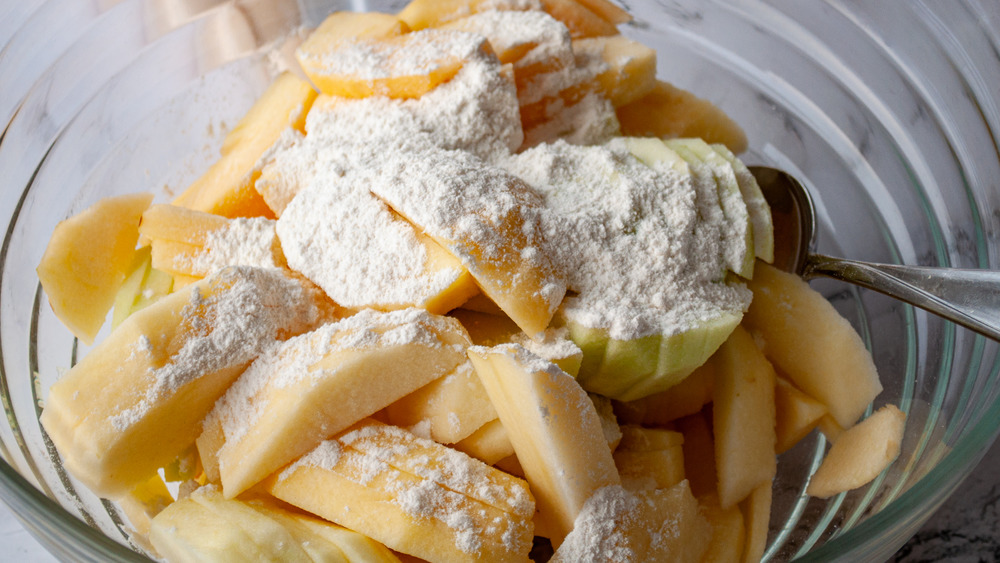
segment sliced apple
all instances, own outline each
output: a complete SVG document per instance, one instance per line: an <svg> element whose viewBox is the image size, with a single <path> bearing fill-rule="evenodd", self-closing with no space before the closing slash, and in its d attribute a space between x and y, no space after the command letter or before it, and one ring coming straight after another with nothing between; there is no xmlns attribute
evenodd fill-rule
<svg viewBox="0 0 1000 563"><path fill-rule="evenodd" d="M661 392L637 400L618 404L616 411L625 422L655 426L663 426L675 420L698 412L712 400L715 375L713 356L679 383Z"/></svg>
<svg viewBox="0 0 1000 563"><path fill-rule="evenodd" d="M842 427L850 427L864 412L868 405L882 389L872 357L856 331L821 294L812 289L800 278L758 261L753 280L748 284L754 295L753 301L745 317L745 324L760 335L764 343L764 352L788 377L794 385L826 406L834 420Z"/></svg>
<svg viewBox="0 0 1000 563"><path fill-rule="evenodd" d="M92 344L114 302L116 295L129 273L138 236L139 217L152 201L152 194L129 194L100 200L80 213L59 223L55 228L36 271L54 313L73 334L87 345Z"/></svg>
<svg viewBox="0 0 1000 563"><path fill-rule="evenodd" d="M708 520L712 529L712 536L708 550L702 557L702 562L711 563L736 562L741 561L745 548L746 533L742 513L737 505L725 509L720 506L719 499L714 495L709 495L698 500L702 512Z"/></svg>
<svg viewBox="0 0 1000 563"><path fill-rule="evenodd" d="M197 437L202 420L219 397L262 349L278 338L305 331L321 320L322 297L276 270L232 268L166 297L132 315L51 387L40 420L58 450L68 471L102 497L115 498L125 494L182 453Z"/></svg>
<svg viewBox="0 0 1000 563"><path fill-rule="evenodd" d="M218 452L220 478L227 497L232 498L283 466L314 448L329 436L378 411L403 396L455 369L463 359L468 337L457 321L415 309L380 314L369 310L292 339L266 351L240 378L218 403L204 424L205 431L217 436L216 426L221 426L226 440Z"/></svg>
<svg viewBox="0 0 1000 563"><path fill-rule="evenodd" d="M823 404L802 392L782 377L776 378L775 397L776 425L776 441L775 450L779 455L791 448L812 431L817 425L822 417L827 414L827 409Z"/></svg>
<svg viewBox="0 0 1000 563"><path fill-rule="evenodd" d="M594 78L597 84L597 90L611 102L614 107L620 107L643 97L654 88L656 81L656 52L651 48L620 35L573 40L573 50L577 57L590 58L601 61L600 69Z"/></svg>
<svg viewBox="0 0 1000 563"><path fill-rule="evenodd" d="M621 487L611 486L600 489L588 502L576 526L550 560L554 563L571 563L594 560L663 561L690 563L698 562L707 551L712 537L712 527L700 512L698 502L692 494L685 480L670 488L630 493Z"/></svg>
<svg viewBox="0 0 1000 563"><path fill-rule="evenodd" d="M514 447L502 423L497 417L483 425L469 436L454 444L454 448L484 462L489 465L495 465L500 461L515 454Z"/></svg>
<svg viewBox="0 0 1000 563"><path fill-rule="evenodd" d="M564 23L570 31L571 36L575 38L581 38L618 35L618 30L614 22L605 19L588 8L585 3L574 0L540 0L544 10L558 20Z"/></svg>
<svg viewBox="0 0 1000 563"><path fill-rule="evenodd" d="M775 377L774 369L757 347L751 335L741 327L737 327L727 341L720 348L717 359L716 379L713 394L713 429L718 477L718 498L722 509L728 509L747 496L762 483L771 481L775 477L777 465L775 453L775 401L774 397Z"/></svg>
<svg viewBox="0 0 1000 563"><path fill-rule="evenodd" d="M863 486L874 479L894 462L899 455L905 427L905 414L893 405L886 405L861 422L846 430L840 435L827 454L820 466L812 476L806 491L809 495L821 498L828 498L837 494Z"/></svg>
<svg viewBox="0 0 1000 563"><path fill-rule="evenodd" d="M631 425L621 426L622 440L615 450L613 456L622 480L622 486L631 491L647 489L665 489L673 486L685 479L683 453L682 446L684 437L679 432L659 429L652 429Z"/></svg>
<svg viewBox="0 0 1000 563"><path fill-rule="evenodd" d="M493 10L519 10L530 9L531 3L518 0L412 0L398 13L397 17L408 25L414 31L436 26L451 21L484 11Z"/></svg>
<svg viewBox="0 0 1000 563"><path fill-rule="evenodd" d="M715 186L724 218L721 228L726 264L731 271L746 279L752 277L754 269L754 250L752 224L731 164L700 139L685 138L666 140L667 145L674 150L687 161L696 180Z"/></svg>
<svg viewBox="0 0 1000 563"><path fill-rule="evenodd" d="M333 49L316 52L300 49L296 53L299 62L310 79L324 94L349 98L363 98L377 95L403 99L418 98L455 76L465 63L473 58L493 56L486 38L479 35L449 30L426 29L401 35L385 37L363 37L339 40Z"/></svg>
<svg viewBox="0 0 1000 563"><path fill-rule="evenodd" d="M257 561L264 560L268 557L243 529L224 519L189 497L174 503L161 512L152 520L150 540L159 555L168 561L201 561L211 558L227 561Z"/></svg>
<svg viewBox="0 0 1000 563"><path fill-rule="evenodd" d="M134 312L140 310L160 298L170 293L173 287L173 278L165 272L152 268L151 259L151 251L149 246L143 246L135 251L131 271L115 297L111 328L113 330L130 315Z"/></svg>
<svg viewBox="0 0 1000 563"><path fill-rule="evenodd" d="M303 549L317 562L346 563L357 561L376 563L399 563L399 558L383 545L361 534L326 521L301 513L273 506L274 503L254 499L247 503L252 508L283 524L299 542Z"/></svg>
<svg viewBox="0 0 1000 563"><path fill-rule="evenodd" d="M334 301L346 307L391 310L417 306L442 315L478 292L475 280L461 262L434 240L413 227L365 189L364 176L324 174L299 192L283 212L276 227L282 250L290 268L299 272L322 288Z"/></svg>
<svg viewBox="0 0 1000 563"><path fill-rule="evenodd" d="M271 211L254 187L254 183L260 172L259 158L281 137L283 131L289 127L301 123L317 94L309 84L289 72L284 72L275 80L237 126L236 131L221 159L173 201L176 205L228 217L274 216Z"/></svg>
<svg viewBox="0 0 1000 563"><path fill-rule="evenodd" d="M423 425L430 438L439 443L451 444L464 440L488 422L496 419L496 412L471 363L467 361L461 363L452 371L391 404L384 411L387 421L391 424L405 428Z"/></svg>
<svg viewBox="0 0 1000 563"><path fill-rule="evenodd" d="M657 81L652 90L644 96L616 110L624 135L663 138L692 137L701 138L710 143L721 143L737 154L747 149L747 138L742 128L719 108L710 102L665 82Z"/></svg>
<svg viewBox="0 0 1000 563"><path fill-rule="evenodd" d="M370 191L461 260L483 292L499 305L510 318L530 336L536 336L546 328L565 293L565 282L541 250L545 240L540 221L541 198L518 178L463 152L429 149L413 152L405 167L374 162L355 178L367 184Z"/></svg>
<svg viewBox="0 0 1000 563"><path fill-rule="evenodd" d="M742 561L746 563L760 562L766 548L768 535L773 492L771 482L766 482L759 486L745 499L739 505L742 512L746 540Z"/></svg>
<svg viewBox="0 0 1000 563"><path fill-rule="evenodd" d="M428 560L459 561L512 561L526 558L532 542L534 504L524 482L437 443L418 438L401 429L367 420L328 441L268 480L264 486L277 498L373 538L394 550Z"/></svg>
<svg viewBox="0 0 1000 563"><path fill-rule="evenodd" d="M711 425L711 415L710 408L705 409L710 412L703 411L680 419L675 423L677 428L684 436L683 449L685 472L693 493L700 498L710 494L717 494L718 484L715 448Z"/></svg>
<svg viewBox="0 0 1000 563"><path fill-rule="evenodd" d="M576 381L553 364L540 359L518 345L500 345L492 348L475 347L469 348L469 357L475 366L507 432L536 500L541 517L557 544L570 531L585 502L597 489L620 482L610 450L603 438L600 420L593 404Z"/></svg>
<svg viewBox="0 0 1000 563"><path fill-rule="evenodd" d="M756 257L768 263L773 262L774 252L774 243L773 222L770 208L755 178L743 162L738 158L722 143L712 144L712 148L731 163L734 172L741 192L748 211L754 238L754 253Z"/></svg>

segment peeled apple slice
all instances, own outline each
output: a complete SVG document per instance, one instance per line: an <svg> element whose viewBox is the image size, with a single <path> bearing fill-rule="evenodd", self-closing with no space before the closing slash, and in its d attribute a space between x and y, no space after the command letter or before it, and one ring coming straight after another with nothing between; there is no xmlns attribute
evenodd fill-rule
<svg viewBox="0 0 1000 563"><path fill-rule="evenodd" d="M222 426L224 443L218 451L219 472L225 495L232 498L269 475L314 448L331 435L380 410L401 397L454 370L463 360L468 341L465 331L457 321L415 309L387 313L368 310L289 340L267 351L247 370L218 403L204 425L206 435L218 435L215 427Z"/></svg>
<svg viewBox="0 0 1000 563"><path fill-rule="evenodd" d="M320 320L322 297L277 270L232 268L165 297L129 317L123 323L51 387L40 420L58 450L68 471L99 495L110 499L122 496L183 453L193 443L201 427L201 421L233 381L265 346L278 338L307 330Z"/></svg>
<svg viewBox="0 0 1000 563"><path fill-rule="evenodd" d="M321 445L265 482L266 489L277 498L379 541L391 549L429 561L480 562L525 561L532 544L534 504L524 482L447 447L415 436L404 430L367 419Z"/></svg>
<svg viewBox="0 0 1000 563"><path fill-rule="evenodd" d="M758 261L754 277L748 285L755 295L745 318L746 325L758 334L764 342L764 353L788 378L796 387L825 405L836 423L843 428L849 428L861 417L868 405L883 390L871 355L858 334L851 325L824 297L796 275L784 272Z"/></svg>
<svg viewBox="0 0 1000 563"><path fill-rule="evenodd" d="M541 519L557 545L571 531L575 520L592 494L602 487L621 484L609 447L603 437L600 418L590 398L574 379L550 362L542 360L519 345L500 345L492 348L473 347L469 349L469 355L485 387L514 448L537 503Z"/></svg>
<svg viewBox="0 0 1000 563"><path fill-rule="evenodd" d="M905 427L905 414L892 404L881 408L863 421L844 431L836 440L820 466L812 477L806 491L809 495L821 498L828 498L834 495L863 486L871 481L894 462L899 455Z"/></svg>
<svg viewBox="0 0 1000 563"><path fill-rule="evenodd" d="M724 144L713 144L712 148L731 163L734 172L748 212L752 226L755 257L771 264L774 256L774 245L773 222L770 208L754 176L742 161L738 158Z"/></svg>
<svg viewBox="0 0 1000 563"><path fill-rule="evenodd" d="M153 195L144 193L102 199L82 212L59 223L54 231L37 269L37 274L54 313L72 333L87 345L92 344L132 265L133 253L138 237L139 217L152 201Z"/></svg>
<svg viewBox="0 0 1000 563"><path fill-rule="evenodd" d="M737 154L747 149L747 138L742 128L719 108L707 100L700 98L689 92L658 80L652 90L640 99L616 109L623 135L665 138L690 137L702 138L709 143L721 143Z"/></svg>
<svg viewBox="0 0 1000 563"><path fill-rule="evenodd" d="M727 265L731 271L746 279L752 278L754 266L754 249L752 225L750 221L750 217L731 164L701 139L673 139L665 142L688 162L696 179L700 178L704 181L715 185L725 220L721 229Z"/></svg>

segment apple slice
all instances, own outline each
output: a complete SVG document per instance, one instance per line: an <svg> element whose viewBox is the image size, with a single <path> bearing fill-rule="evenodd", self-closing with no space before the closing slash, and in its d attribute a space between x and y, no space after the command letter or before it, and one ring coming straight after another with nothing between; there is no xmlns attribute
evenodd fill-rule
<svg viewBox="0 0 1000 563"><path fill-rule="evenodd" d="M712 537L712 527L700 512L698 503L685 480L670 488L631 493L618 486L611 486L600 489L588 501L572 532L559 547L550 561L554 563L573 563L581 561L666 561L684 563L697 563L707 551Z"/></svg>
<svg viewBox="0 0 1000 563"><path fill-rule="evenodd" d="M268 491L280 499L375 539L394 550L428 560L501 562L525 559L531 546L534 504L524 482L437 443L418 438L401 429L365 420L320 446L264 483Z"/></svg>
<svg viewBox="0 0 1000 563"><path fill-rule="evenodd" d="M708 550L702 557L703 562L734 562L741 561L745 548L746 533L742 513L738 505L727 508L722 508L719 503L719 499L714 495L699 498L699 505L702 512L708 520L712 529L712 536Z"/></svg>
<svg viewBox="0 0 1000 563"><path fill-rule="evenodd" d="M588 8L585 3L574 0L540 0L543 9L556 19L564 23L569 30L572 38L581 38L618 35L618 30L614 22L605 19Z"/></svg>
<svg viewBox="0 0 1000 563"><path fill-rule="evenodd" d="M259 561L266 560L267 556L243 529L224 519L189 497L174 503L158 514L152 521L150 540L159 555L169 561L202 561L208 558L231 561Z"/></svg>
<svg viewBox="0 0 1000 563"><path fill-rule="evenodd" d="M719 108L710 102L665 82L657 81L652 90L641 98L618 108L616 112L624 135L633 136L666 138L687 137L701 138L710 143L721 143L737 154L747 149L747 138L742 128Z"/></svg>
<svg viewBox="0 0 1000 563"><path fill-rule="evenodd" d="M528 335L534 337L546 328L565 293L565 283L543 251L544 235L540 221L542 202L540 196L518 178L465 152L430 149L408 153L405 165L395 159L381 162L373 161L354 177L383 201L458 258L474 277L481 290L495 302Z"/></svg>
<svg viewBox="0 0 1000 563"><path fill-rule="evenodd" d="M384 408L386 420L391 424L405 428L420 426L434 441L445 444L451 444L464 440L488 422L496 419L496 412L471 363L466 361L459 364L452 372L437 379Z"/></svg>
<svg viewBox="0 0 1000 563"><path fill-rule="evenodd" d="M698 412L712 400L715 375L715 363L712 356L679 383L661 392L634 401L618 403L616 411L622 420L628 423L655 426L664 426L675 420Z"/></svg>
<svg viewBox="0 0 1000 563"><path fill-rule="evenodd" d="M774 242L773 223L770 208L755 178L743 162L737 158L724 144L719 143L711 145L714 150L730 162L748 211L753 233L754 247L754 253L757 258L769 263L773 262L774 252Z"/></svg>
<svg viewBox="0 0 1000 563"><path fill-rule="evenodd" d="M609 100L614 107L620 107L641 98L654 88L656 81L656 52L651 48L620 35L606 37L593 37L585 39L577 39L573 41L573 50L578 59L591 59L601 61L600 69L594 78L597 85L597 91Z"/></svg>
<svg viewBox="0 0 1000 563"><path fill-rule="evenodd" d="M204 422L205 432L218 437L217 425L222 427L225 442L218 451L219 472L225 495L232 498L283 466L312 449L328 437L454 369L464 358L467 336L457 321L415 309L386 313L367 310L336 323L328 324L265 351L227 392Z"/></svg>
<svg viewBox="0 0 1000 563"><path fill-rule="evenodd" d="M323 94L348 98L364 98L377 95L403 99L418 98L455 76L465 63L473 58L492 57L491 49L484 36L449 30L425 29L420 31L387 37L364 37L341 39L331 49L317 52L300 48L296 53L297 58L308 77Z"/></svg>
<svg viewBox="0 0 1000 563"><path fill-rule="evenodd" d="M515 453L514 447L500 419L494 418L483 425L469 436L454 444L454 448L482 461L488 465L494 465Z"/></svg>
<svg viewBox="0 0 1000 563"><path fill-rule="evenodd" d="M275 228L289 268L299 272L322 288L335 302L346 307L386 310L421 307L440 315L460 305L478 291L475 280L461 262L434 240L418 230L365 189L364 176L349 172L341 176L333 173L322 174L300 191L284 210Z"/></svg>
<svg viewBox="0 0 1000 563"><path fill-rule="evenodd" d="M714 441L711 425L711 409L707 407L704 411L679 419L675 424L684 437L683 452L686 475L693 493L700 498L710 494L717 494L718 484Z"/></svg>
<svg viewBox="0 0 1000 563"><path fill-rule="evenodd" d="M164 272L151 267L151 250L148 245L135 250L131 272L126 279L115 298L111 328L113 330L130 315L171 292L173 287L173 278Z"/></svg>
<svg viewBox="0 0 1000 563"><path fill-rule="evenodd" d="M228 217L274 216L271 211L254 187L254 183L260 172L260 158L281 136L288 127L300 125L317 94L310 85L289 72L284 72L276 79L236 127L221 159L173 201L176 205Z"/></svg>
<svg viewBox="0 0 1000 563"><path fill-rule="evenodd" d="M145 547L149 547L148 540L152 525L152 519L175 501L161 476L155 473L152 477L140 484L131 492L118 500L118 506L132 528L130 539Z"/></svg>
<svg viewBox="0 0 1000 563"><path fill-rule="evenodd" d="M112 499L127 493L178 456L196 440L203 419L221 395L262 349L277 339L308 330L323 318L325 303L318 293L276 270L232 268L165 297L126 319L120 326L51 387L40 420L58 450L68 471L99 495Z"/></svg>
<svg viewBox="0 0 1000 563"><path fill-rule="evenodd" d="M811 496L827 498L843 492L861 487L874 479L894 462L899 454L905 426L905 415L895 405L886 405L861 422L844 431L830 449L820 466L812 476L806 491Z"/></svg>
<svg viewBox="0 0 1000 563"><path fill-rule="evenodd" d="M587 500L597 489L620 482L611 452L603 438L600 419L593 404L585 392L574 379L550 362L544 361L518 345L506 344L490 348L473 347L467 352L486 389L513 446L536 500L541 518L546 521L545 528L552 533L554 542L558 544L573 527L573 523Z"/></svg>
<svg viewBox="0 0 1000 563"><path fill-rule="evenodd" d="M55 228L36 271L54 313L73 334L87 345L92 344L106 317L132 265L133 253L138 237L139 218L153 199L152 194L143 193L102 199L78 214L59 223Z"/></svg>
<svg viewBox="0 0 1000 563"><path fill-rule="evenodd" d="M316 562L347 563L358 561L377 563L399 563L399 558L383 545L361 534L326 521L305 514L284 509L259 499L253 499L247 503L252 508L281 523L299 542L301 546Z"/></svg>
<svg viewBox="0 0 1000 563"><path fill-rule="evenodd" d="M725 257L728 268L733 272L746 279L752 278L754 267L754 252L753 233L748 210L731 164L700 139L686 138L666 140L667 145L674 150L688 162L696 181L701 181L715 186L724 218L721 228Z"/></svg>
<svg viewBox="0 0 1000 563"><path fill-rule="evenodd" d="M720 347L717 358L716 379L713 394L713 429L718 477L718 498L722 509L728 509L747 496L762 483L771 481L775 477L777 465L775 453L775 401L774 397L775 377L774 369L757 347L751 335L741 327L737 327L727 341Z"/></svg>
<svg viewBox="0 0 1000 563"><path fill-rule="evenodd" d="M822 417L828 413L824 405L796 388L784 378L779 376L776 380L775 395L776 429L776 441L775 450L778 455L785 452L796 444L816 427Z"/></svg>
<svg viewBox="0 0 1000 563"><path fill-rule="evenodd" d="M746 534L745 546L742 561L746 563L760 562L767 544L767 538L769 530L770 514L772 502L772 482L766 482L757 487L749 496L740 503Z"/></svg>
<svg viewBox="0 0 1000 563"><path fill-rule="evenodd" d="M864 412L868 404L883 390L873 360L857 332L821 294L812 289L800 278L758 261L753 280L748 284L754 295L752 303L745 317L745 324L763 339L765 355L800 389L826 406L834 420L842 427L850 427Z"/></svg>
<svg viewBox="0 0 1000 563"><path fill-rule="evenodd" d="M435 26L484 11L495 10L503 11L532 9L532 3L519 0L412 0L397 14L398 18L407 24L409 28L415 31Z"/></svg>
<svg viewBox="0 0 1000 563"><path fill-rule="evenodd" d="M635 491L646 489L668 489L685 479L683 453L682 449L683 437L679 432L659 429L650 429L632 425L621 426L622 440L615 450L613 456L622 480L622 486L628 490Z"/></svg>

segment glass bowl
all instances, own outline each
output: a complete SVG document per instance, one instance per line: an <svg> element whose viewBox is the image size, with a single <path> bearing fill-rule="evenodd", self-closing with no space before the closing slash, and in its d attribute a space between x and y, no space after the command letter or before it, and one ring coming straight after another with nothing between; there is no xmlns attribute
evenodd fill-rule
<svg viewBox="0 0 1000 563"><path fill-rule="evenodd" d="M210 164L224 136L281 67L302 26L314 26L333 9L397 11L405 2L257 0L25 0L0 6L0 116L0 214L7 224L0 254L0 396L8 423L0 428L0 495L49 551L66 560L144 560L114 504L98 499L66 473L37 421L49 386L86 351L53 317L33 271L57 222L105 196L150 190L166 202ZM637 18L622 31L658 49L658 76L718 104L744 126L749 138L748 162L779 166L807 183L818 204L820 252L872 261L1000 270L1000 109L995 90L1000 81L1000 7L993 1L916 2L659 0L622 2ZM818 432L779 458L767 559L877 561L891 556L968 475L996 437L1000 411L998 344L883 296L830 281L813 282L854 325L870 347L886 388L874 405L895 403L909 415L899 461L867 487L826 500L806 498L803 487L825 450Z"/></svg>

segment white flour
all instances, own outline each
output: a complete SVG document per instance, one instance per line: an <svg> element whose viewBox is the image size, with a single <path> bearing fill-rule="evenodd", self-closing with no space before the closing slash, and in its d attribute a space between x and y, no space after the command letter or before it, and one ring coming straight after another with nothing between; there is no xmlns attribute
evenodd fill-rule
<svg viewBox="0 0 1000 563"><path fill-rule="evenodd" d="M465 271L456 263L453 267L430 269L426 245L434 242L419 240L412 225L397 216L383 203L366 190L364 182L352 171L342 176L331 174L318 175L292 201L279 219L277 230L289 266L307 277L323 289L337 304L352 308L395 308L408 305L421 305L449 288Z"/></svg>
<svg viewBox="0 0 1000 563"><path fill-rule="evenodd" d="M608 329L612 338L627 340L653 334L676 335L721 311L742 310L749 304L749 291L720 282L721 238L698 232L699 217L695 190L690 178L665 168L656 171L635 159L621 143L613 142L601 147L576 147L561 141L531 149L508 159L506 167L523 178L545 197L543 252L552 259L556 270L566 277L569 289L577 294L563 301L563 316L586 327Z"/></svg>
<svg viewBox="0 0 1000 563"><path fill-rule="evenodd" d="M230 219L225 227L212 231L207 234L202 251L190 258L189 267L193 275L206 276L229 266L250 266L262 268L279 268L284 265L275 231L275 221L260 217Z"/></svg>
<svg viewBox="0 0 1000 563"><path fill-rule="evenodd" d="M244 267L224 269L201 284L192 287L190 301L182 313L183 321L177 333L184 335L180 348L163 366L153 371L155 382L142 401L135 406L114 416L111 421L116 429L123 430L139 420L155 405L197 379L224 369L237 368L252 361L264 347L288 332L301 332L317 321L321 313L315 300L317 296L279 270ZM149 353L148 340L140 339L135 348L137 353Z"/></svg>

